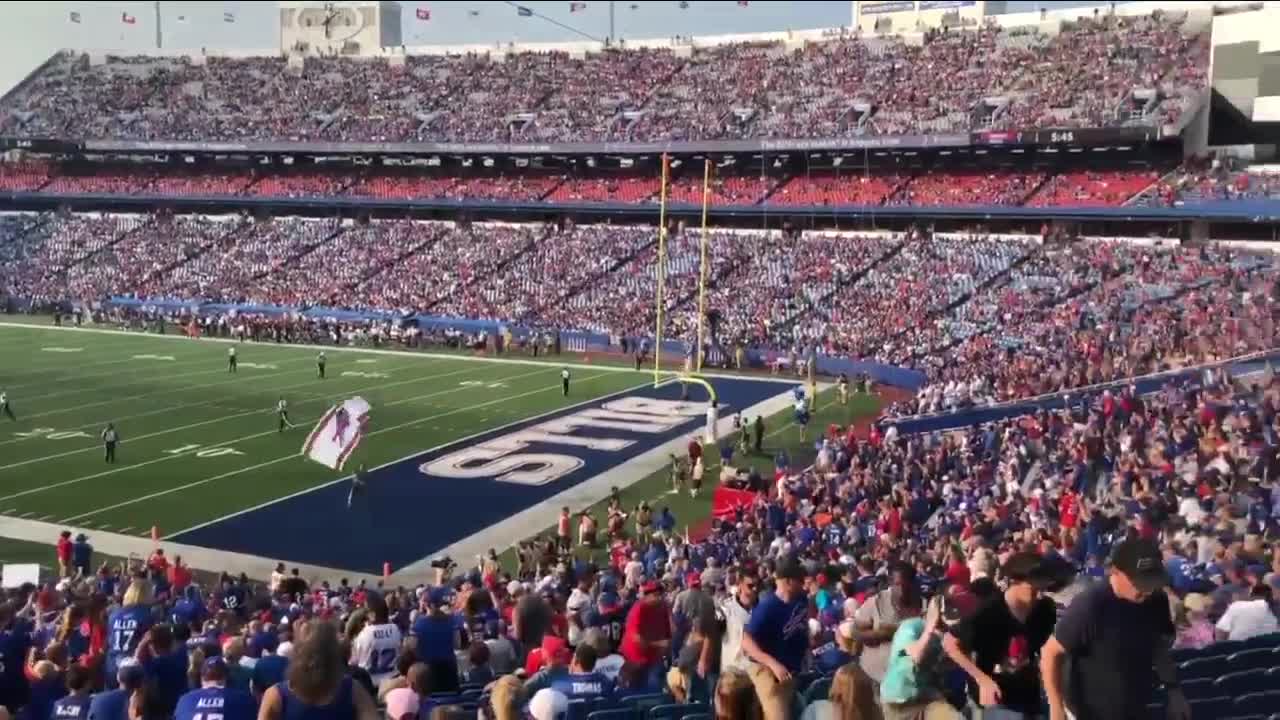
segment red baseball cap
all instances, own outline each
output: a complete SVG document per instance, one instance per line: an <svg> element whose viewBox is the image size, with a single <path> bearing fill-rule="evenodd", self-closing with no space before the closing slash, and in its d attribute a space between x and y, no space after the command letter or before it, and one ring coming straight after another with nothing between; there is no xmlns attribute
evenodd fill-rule
<svg viewBox="0 0 1280 720"><path fill-rule="evenodd" d="M640 588L641 593L646 594L658 592L660 588L660 586L658 582L654 580L649 580L642 584Z"/></svg>
<svg viewBox="0 0 1280 720"><path fill-rule="evenodd" d="M701 580L700 573L694 571L688 573L685 577L685 585L690 588L701 587Z"/></svg>

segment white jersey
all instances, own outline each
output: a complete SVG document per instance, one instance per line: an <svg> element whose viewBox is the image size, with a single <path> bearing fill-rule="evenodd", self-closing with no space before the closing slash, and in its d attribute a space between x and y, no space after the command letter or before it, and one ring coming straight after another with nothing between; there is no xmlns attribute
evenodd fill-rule
<svg viewBox="0 0 1280 720"><path fill-rule="evenodd" d="M232 347L228 349L228 356L232 358L236 357L236 348Z"/></svg>
<svg viewBox="0 0 1280 720"><path fill-rule="evenodd" d="M7 405L7 394L3 392L0 392L0 406Z"/></svg>
<svg viewBox="0 0 1280 720"><path fill-rule="evenodd" d="M565 381L569 380L570 376L569 370L565 369L566 370L562 370L561 374L562 380L566 380Z"/></svg>
<svg viewBox="0 0 1280 720"><path fill-rule="evenodd" d="M282 413L287 411L287 402L283 399L278 401L277 407L277 411Z"/></svg>
<svg viewBox="0 0 1280 720"><path fill-rule="evenodd" d="M706 422L704 443L713 444L717 442L716 426L718 421L718 409L715 407L709 407L706 412Z"/></svg>
<svg viewBox="0 0 1280 720"><path fill-rule="evenodd" d="M351 656L354 664L368 671L371 676L375 686L395 672L396 659L401 649L402 637L400 629L395 624L368 624L358 634L353 642Z"/></svg>

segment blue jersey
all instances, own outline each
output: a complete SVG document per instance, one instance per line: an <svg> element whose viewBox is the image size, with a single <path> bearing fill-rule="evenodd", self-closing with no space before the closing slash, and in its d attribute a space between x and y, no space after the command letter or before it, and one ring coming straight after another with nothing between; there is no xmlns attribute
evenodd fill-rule
<svg viewBox="0 0 1280 720"><path fill-rule="evenodd" d="M187 668L188 664L188 657L184 646L167 654L154 657L143 665L149 679L153 681L159 699L159 704L167 710L173 708L179 698L188 688Z"/></svg>
<svg viewBox="0 0 1280 720"><path fill-rule="evenodd" d="M601 674L593 672L585 674L568 674L551 681L550 687L563 694L571 700L576 699L591 699L608 697L612 692L612 683Z"/></svg>
<svg viewBox="0 0 1280 720"><path fill-rule="evenodd" d="M178 701L174 715L174 720L255 720L257 713L256 703L250 695L242 691L220 687L207 687L185 693Z"/></svg>
<svg viewBox="0 0 1280 720"><path fill-rule="evenodd" d="M128 704L130 696L130 691L117 689L99 693L93 695L89 708L89 720L128 720Z"/></svg>
<svg viewBox="0 0 1280 720"><path fill-rule="evenodd" d="M107 654L110 659L133 655L142 637L152 626L152 617L150 608L142 605L134 605L115 610L110 615L108 623Z"/></svg>
<svg viewBox="0 0 1280 720"><path fill-rule="evenodd" d="M11 628L0 632L0 705L16 708L26 703L29 693L29 688L24 673L25 656L31 644L30 624L24 620L16 620Z"/></svg>
<svg viewBox="0 0 1280 720"><path fill-rule="evenodd" d="M88 720L91 701L91 695L87 694L69 695L54 702L50 720Z"/></svg>
<svg viewBox="0 0 1280 720"><path fill-rule="evenodd" d="M416 639L416 656L425 662L440 661L450 661L455 659L454 649L459 630L457 624L452 616L437 617L425 614L418 617L413 626L412 631Z"/></svg>
<svg viewBox="0 0 1280 720"><path fill-rule="evenodd" d="M590 613L586 620L588 626L598 628L603 635L608 638L610 647L615 652L621 641L626 619L630 606L628 605L613 609L607 613L597 610Z"/></svg>

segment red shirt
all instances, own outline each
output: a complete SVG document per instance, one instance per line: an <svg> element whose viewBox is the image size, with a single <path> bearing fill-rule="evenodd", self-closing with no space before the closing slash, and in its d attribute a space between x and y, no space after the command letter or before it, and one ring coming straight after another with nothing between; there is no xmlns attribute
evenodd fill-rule
<svg viewBox="0 0 1280 720"><path fill-rule="evenodd" d="M690 440L688 447L688 455L692 463L696 463L697 460L701 458L702 452L702 445L696 440Z"/></svg>
<svg viewBox="0 0 1280 720"><path fill-rule="evenodd" d="M168 560L164 555L153 554L148 560L147 564L150 569L160 571L166 571L169 566Z"/></svg>
<svg viewBox="0 0 1280 720"><path fill-rule="evenodd" d="M670 638L670 624L667 607L664 602L651 603L642 600L633 604L627 615L623 637L619 650L626 661L642 667L651 665L659 661L663 654L662 650L653 647L649 644Z"/></svg>
<svg viewBox="0 0 1280 720"><path fill-rule="evenodd" d="M168 569L168 579L172 587L175 594L180 592L192 582L192 574L188 567L175 564Z"/></svg>
<svg viewBox="0 0 1280 720"><path fill-rule="evenodd" d="M72 549L72 543L69 538L60 537L56 546L56 553L58 558L61 563L69 565L71 561Z"/></svg>

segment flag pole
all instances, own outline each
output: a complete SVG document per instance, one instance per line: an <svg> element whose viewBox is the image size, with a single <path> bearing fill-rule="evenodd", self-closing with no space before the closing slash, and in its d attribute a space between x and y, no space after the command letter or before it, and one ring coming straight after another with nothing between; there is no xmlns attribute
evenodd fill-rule
<svg viewBox="0 0 1280 720"><path fill-rule="evenodd" d="M656 321L654 355L654 380L655 388L660 382L660 362L662 342L663 312L665 299L666 233L666 214L669 168L669 157L665 152L662 157L660 201L660 221L658 233L658 244L656 282Z"/></svg>
<svg viewBox="0 0 1280 720"><path fill-rule="evenodd" d="M703 191L700 259L699 292L697 326L695 371L701 373L704 357L704 326L706 311L706 293L708 277L708 254L709 236L708 217L710 194L711 161L708 157L704 162L704 184Z"/></svg>

